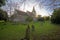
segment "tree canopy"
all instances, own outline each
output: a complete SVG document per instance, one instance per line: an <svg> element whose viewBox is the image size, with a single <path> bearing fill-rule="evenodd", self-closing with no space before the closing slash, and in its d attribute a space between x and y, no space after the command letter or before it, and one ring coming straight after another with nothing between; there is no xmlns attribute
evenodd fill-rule
<svg viewBox="0 0 60 40"><path fill-rule="evenodd" d="M0 11L0 20L8 21L6 20L8 20L8 16L7 12L2 10L1 8Z"/></svg>
<svg viewBox="0 0 60 40"><path fill-rule="evenodd" d="M0 7L3 5L5 5L5 1L7 0L0 0Z"/></svg>
<svg viewBox="0 0 60 40"><path fill-rule="evenodd" d="M51 22L53 23L60 24L60 7L59 9L55 9L52 16L51 17Z"/></svg>

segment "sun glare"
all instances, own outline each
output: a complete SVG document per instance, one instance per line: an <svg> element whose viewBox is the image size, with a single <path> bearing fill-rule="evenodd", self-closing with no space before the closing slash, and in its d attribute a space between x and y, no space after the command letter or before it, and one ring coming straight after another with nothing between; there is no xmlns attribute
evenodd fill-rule
<svg viewBox="0 0 60 40"><path fill-rule="evenodd" d="M44 9L40 9L42 10L37 10L37 15L40 15L45 16L46 15L47 17L48 14L46 10Z"/></svg>

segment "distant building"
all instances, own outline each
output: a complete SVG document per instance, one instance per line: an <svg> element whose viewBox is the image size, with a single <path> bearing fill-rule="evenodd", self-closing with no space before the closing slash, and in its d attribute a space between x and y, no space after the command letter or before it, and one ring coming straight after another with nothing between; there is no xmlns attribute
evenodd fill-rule
<svg viewBox="0 0 60 40"><path fill-rule="evenodd" d="M25 22L27 17L29 16L33 18L34 21L36 21L36 12L34 6L32 12L26 11L28 12L26 12L19 10L16 9L14 13L11 17L12 21L17 22Z"/></svg>

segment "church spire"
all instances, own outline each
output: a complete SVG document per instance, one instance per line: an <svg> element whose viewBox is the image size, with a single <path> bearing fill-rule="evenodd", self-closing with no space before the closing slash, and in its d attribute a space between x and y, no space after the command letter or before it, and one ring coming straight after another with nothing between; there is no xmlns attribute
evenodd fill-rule
<svg viewBox="0 0 60 40"><path fill-rule="evenodd" d="M32 12L36 12L34 6Z"/></svg>
<svg viewBox="0 0 60 40"><path fill-rule="evenodd" d="M32 14L33 13L35 17L36 15L35 6L34 8L33 6Z"/></svg>

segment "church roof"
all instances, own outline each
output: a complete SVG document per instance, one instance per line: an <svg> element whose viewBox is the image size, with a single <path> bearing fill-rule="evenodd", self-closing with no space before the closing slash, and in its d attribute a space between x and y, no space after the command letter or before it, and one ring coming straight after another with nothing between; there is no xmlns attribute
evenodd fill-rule
<svg viewBox="0 0 60 40"><path fill-rule="evenodd" d="M19 10L15 10L17 11L19 15L26 15L26 12Z"/></svg>

